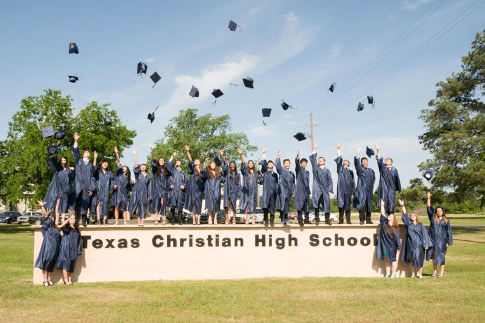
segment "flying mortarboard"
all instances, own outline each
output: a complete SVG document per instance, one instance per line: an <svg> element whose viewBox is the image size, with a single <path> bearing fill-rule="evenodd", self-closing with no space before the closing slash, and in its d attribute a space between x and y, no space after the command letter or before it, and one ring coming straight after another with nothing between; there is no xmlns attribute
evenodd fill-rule
<svg viewBox="0 0 485 323"><path fill-rule="evenodd" d="M367 98L368 104L372 104L372 107L375 108L375 101L373 97L373 95L369 95L371 96L367 96Z"/></svg>
<svg viewBox="0 0 485 323"><path fill-rule="evenodd" d="M69 54L79 54L79 50L77 45L76 44L71 42L70 44L69 42Z"/></svg>
<svg viewBox="0 0 485 323"><path fill-rule="evenodd" d="M283 99L281 105L283 109L284 111L285 109L285 111L289 109L287 108L297 109L296 105L291 105L287 104Z"/></svg>
<svg viewBox="0 0 485 323"><path fill-rule="evenodd" d="M228 28L232 31L234 32L234 30L235 32L238 26L236 22L235 24L235 22L231 20L228 25Z"/></svg>
<svg viewBox="0 0 485 323"><path fill-rule="evenodd" d="M253 84L254 82L254 80L250 77L245 77L247 78L243 78L243 82L245 87L250 88L254 88Z"/></svg>
<svg viewBox="0 0 485 323"><path fill-rule="evenodd" d="M49 156L53 156L57 154L58 150L57 146L53 145L49 146L48 145L47 149Z"/></svg>
<svg viewBox="0 0 485 323"><path fill-rule="evenodd" d="M146 74L147 70L147 64L143 63L144 62L139 62L137 66L137 73L133 80L134 81L138 80L137 79L142 77L142 74Z"/></svg>
<svg viewBox="0 0 485 323"><path fill-rule="evenodd" d="M434 171L431 169L427 169L427 170L423 172L422 176L428 181L429 181L434 178Z"/></svg>
<svg viewBox="0 0 485 323"><path fill-rule="evenodd" d="M272 109L270 108L263 108L262 111L262 116L265 117L270 117Z"/></svg>
<svg viewBox="0 0 485 323"><path fill-rule="evenodd" d="M79 80L79 76L77 75L69 75L69 82L74 83Z"/></svg>
<svg viewBox="0 0 485 323"><path fill-rule="evenodd" d="M219 89L214 89L211 94L216 98L218 98L223 95L223 92Z"/></svg>
<svg viewBox="0 0 485 323"><path fill-rule="evenodd" d="M335 83L332 83L328 90L329 91L333 93L336 87L337 83L333 82Z"/></svg>
<svg viewBox="0 0 485 323"><path fill-rule="evenodd" d="M62 130L58 129L56 129L54 133L54 138L58 140L63 140L65 138L66 134L66 132Z"/></svg>
<svg viewBox="0 0 485 323"><path fill-rule="evenodd" d="M150 76L151 80L155 83L154 84L152 87L153 90L153 88L157 83L157 82L161 80L161 76L156 72L155 72Z"/></svg>
<svg viewBox="0 0 485 323"><path fill-rule="evenodd" d="M374 154L375 156L375 153L373 149L368 147L367 145L366 148L366 154L370 159Z"/></svg>
<svg viewBox="0 0 485 323"><path fill-rule="evenodd" d="M363 110L364 110L364 104L361 102L358 103L357 111L359 112Z"/></svg>
<svg viewBox="0 0 485 323"><path fill-rule="evenodd" d="M159 106L157 106L153 112L148 114L147 119L151 121L152 124L155 119L155 113Z"/></svg>
<svg viewBox="0 0 485 323"><path fill-rule="evenodd" d="M217 167L220 167L222 164L222 162L220 158L218 157L216 157L215 159L214 157L214 161Z"/></svg>
<svg viewBox="0 0 485 323"><path fill-rule="evenodd" d="M104 124L107 126L110 126L112 123L110 119L109 118L105 118L104 120Z"/></svg>
<svg viewBox="0 0 485 323"><path fill-rule="evenodd" d="M53 137L55 133L53 127L51 126L44 128L41 129L43 137L44 138L46 138Z"/></svg>
<svg viewBox="0 0 485 323"><path fill-rule="evenodd" d="M306 135L304 133L298 132L295 136L294 134L294 139L295 137L298 141L302 141L307 139Z"/></svg>
<svg viewBox="0 0 485 323"><path fill-rule="evenodd" d="M192 85L192 87L189 93L189 94L192 98L197 97L199 97L199 92L198 88Z"/></svg>

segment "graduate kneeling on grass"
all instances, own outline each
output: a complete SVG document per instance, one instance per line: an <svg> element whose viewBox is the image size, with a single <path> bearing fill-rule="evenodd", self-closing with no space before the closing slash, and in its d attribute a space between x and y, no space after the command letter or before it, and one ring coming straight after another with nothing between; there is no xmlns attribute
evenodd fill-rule
<svg viewBox="0 0 485 323"><path fill-rule="evenodd" d="M381 228L377 248L376 257L385 261L385 265L386 271L385 278L396 278L397 262L401 248L400 241L400 235L397 221L393 213L386 214L385 202L381 198L381 216L380 220Z"/></svg>
<svg viewBox="0 0 485 323"><path fill-rule="evenodd" d="M409 265L411 270L411 278L422 278L422 271L425 255L425 250L427 250L433 246L432 242L424 225L419 220L417 214L413 212L408 216L403 200L399 199L399 203L402 211L402 220L407 229L407 233L403 247L402 256L402 260L410 264Z"/></svg>

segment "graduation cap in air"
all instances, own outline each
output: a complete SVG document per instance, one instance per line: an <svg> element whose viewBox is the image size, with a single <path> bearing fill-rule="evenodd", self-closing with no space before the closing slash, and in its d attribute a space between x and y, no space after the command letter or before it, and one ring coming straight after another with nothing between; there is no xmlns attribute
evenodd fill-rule
<svg viewBox="0 0 485 323"><path fill-rule="evenodd" d="M364 110L364 104L361 102L358 103L357 111L359 112L363 110Z"/></svg>
<svg viewBox="0 0 485 323"><path fill-rule="evenodd" d="M57 128L54 132L54 138L58 140L63 140L65 137L66 136L66 132L62 130L58 129Z"/></svg>
<svg viewBox="0 0 485 323"><path fill-rule="evenodd" d="M44 138L46 138L53 137L55 133L53 127L51 126L44 128L41 129L43 137Z"/></svg>
<svg viewBox="0 0 485 323"><path fill-rule="evenodd" d="M307 139L307 138L306 134L299 132L295 135L294 134L294 139L295 137L298 141L302 141Z"/></svg>
<svg viewBox="0 0 485 323"><path fill-rule="evenodd" d="M222 164L222 162L220 158L219 157L215 157L214 160L215 163L217 167L220 167Z"/></svg>
<svg viewBox="0 0 485 323"><path fill-rule="evenodd" d="M328 90L329 91L333 93L336 87L337 83L333 82L335 83L332 83Z"/></svg>
<svg viewBox="0 0 485 323"><path fill-rule="evenodd" d="M105 118L104 120L104 124L107 126L109 126L113 123L112 122L109 118Z"/></svg>
<svg viewBox="0 0 485 323"><path fill-rule="evenodd" d="M69 75L69 82L74 83L75 83L79 80L79 76L77 75Z"/></svg>
<svg viewBox="0 0 485 323"><path fill-rule="evenodd" d="M198 88L192 85L192 87L189 93L189 94L192 98L199 97L199 92Z"/></svg>
<svg viewBox="0 0 485 323"><path fill-rule="evenodd" d="M431 169L427 169L429 170L424 171L422 174L423 177L428 181L429 181L434 178L434 171Z"/></svg>
<svg viewBox="0 0 485 323"><path fill-rule="evenodd" d="M147 119L151 121L152 124L155 119L155 112L158 108L160 106L157 106L153 112L148 114Z"/></svg>
<svg viewBox="0 0 485 323"><path fill-rule="evenodd" d="M134 81L138 80L137 79L142 77L142 74L146 74L147 70L147 65L145 63L141 62L139 62L137 66L137 73L133 80Z"/></svg>
<svg viewBox="0 0 485 323"><path fill-rule="evenodd" d="M297 109L296 105L291 105L287 104L283 99L281 105L283 109L284 111L285 109L285 111L289 109L287 108Z"/></svg>
<svg viewBox="0 0 485 323"><path fill-rule="evenodd" d="M155 72L150 76L151 80L155 83L154 84L152 87L153 90L153 88L157 83L157 82L161 80L161 76L156 72Z"/></svg>
<svg viewBox="0 0 485 323"><path fill-rule="evenodd" d="M270 117L272 109L270 108L263 108L262 110L262 114L263 118L265 117ZM263 124L266 125L265 120L264 122L264 118L263 120Z"/></svg>
<svg viewBox="0 0 485 323"><path fill-rule="evenodd" d="M48 145L47 149L49 156L53 156L57 154L58 150L57 146L53 145L49 146Z"/></svg>
<svg viewBox="0 0 485 323"><path fill-rule="evenodd" d="M375 156L375 153L373 149L368 147L367 145L366 148L366 154L370 159L374 154Z"/></svg>
<svg viewBox="0 0 485 323"><path fill-rule="evenodd" d="M223 94L223 92L219 89L214 89L211 94L217 99L218 98L222 96ZM209 103L213 104L211 105L215 105L216 104L216 100L212 100L214 101L209 101Z"/></svg>
<svg viewBox="0 0 485 323"><path fill-rule="evenodd" d="M243 78L243 82L245 87L250 88L254 88L253 84L254 82L254 80L250 77L245 77L247 78Z"/></svg>
<svg viewBox="0 0 485 323"><path fill-rule="evenodd" d="M77 45L76 44L71 42L70 44L69 42L69 54L79 54L79 50Z"/></svg>
<svg viewBox="0 0 485 323"><path fill-rule="evenodd" d="M238 28L240 30L244 29L244 27L231 20L228 25L228 27L231 31L235 32Z"/></svg>

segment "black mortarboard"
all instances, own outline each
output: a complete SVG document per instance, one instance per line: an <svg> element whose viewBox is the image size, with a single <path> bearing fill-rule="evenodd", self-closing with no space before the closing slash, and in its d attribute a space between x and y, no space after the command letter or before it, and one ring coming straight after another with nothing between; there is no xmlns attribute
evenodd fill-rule
<svg viewBox="0 0 485 323"><path fill-rule="evenodd" d="M74 83L79 80L78 76L73 75L69 75L69 82Z"/></svg>
<svg viewBox="0 0 485 323"><path fill-rule="evenodd" d="M147 119L151 121L152 124L155 119L155 112L151 113L149 113Z"/></svg>
<svg viewBox="0 0 485 323"><path fill-rule="evenodd" d="M147 70L147 65L145 63L139 62L137 66L137 74L141 74L142 73L146 74Z"/></svg>
<svg viewBox="0 0 485 323"><path fill-rule="evenodd" d="M286 110L284 111L288 110L289 106L286 102L282 100L283 102L282 101L281 105L283 109L284 110Z"/></svg>
<svg viewBox="0 0 485 323"><path fill-rule="evenodd" d="M48 145L47 149L49 156L53 156L57 154L58 149L57 146L53 145L49 146Z"/></svg>
<svg viewBox="0 0 485 323"><path fill-rule="evenodd" d="M270 117L272 109L270 108L263 108L262 111L262 116L265 117Z"/></svg>
<svg viewBox="0 0 485 323"><path fill-rule="evenodd" d="M235 23L235 22L231 20L228 25L228 28L232 31L236 31L237 27L237 23Z"/></svg>
<svg viewBox="0 0 485 323"><path fill-rule="evenodd" d="M359 112L363 110L364 110L364 104L360 102L358 104L357 111Z"/></svg>
<svg viewBox="0 0 485 323"><path fill-rule="evenodd" d="M151 87L153 88L156 84L157 82L161 80L161 76L156 72L154 72L150 77L151 79L154 83L155 84Z"/></svg>
<svg viewBox="0 0 485 323"><path fill-rule="evenodd" d="M58 129L56 129L54 133L54 138L58 140L61 140L65 138L66 134L66 132L62 130Z"/></svg>
<svg viewBox="0 0 485 323"><path fill-rule="evenodd" d="M373 96L367 96L368 104L373 104L374 101Z"/></svg>
<svg viewBox="0 0 485 323"><path fill-rule="evenodd" d="M107 126L110 126L112 123L110 119L109 118L105 118L104 120L104 124Z"/></svg>
<svg viewBox="0 0 485 323"><path fill-rule="evenodd" d="M332 83L328 90L333 93L336 86L336 83Z"/></svg>
<svg viewBox="0 0 485 323"><path fill-rule="evenodd" d="M197 97L199 97L199 92L198 88L192 85L192 87L189 93L189 94L192 98Z"/></svg>
<svg viewBox="0 0 485 323"><path fill-rule="evenodd" d="M250 77L245 77L247 78L243 78L243 82L245 87L250 88L254 88L253 84L254 80Z"/></svg>
<svg viewBox="0 0 485 323"><path fill-rule="evenodd" d="M219 167L222 165L222 162L220 158L219 157L215 157L217 158L214 158L214 161L218 168Z"/></svg>
<svg viewBox="0 0 485 323"><path fill-rule="evenodd" d="M374 154L375 156L375 153L373 149L368 147L367 145L366 148L366 154L370 159Z"/></svg>
<svg viewBox="0 0 485 323"><path fill-rule="evenodd" d="M427 181L430 181L433 177L434 179L434 171L431 169L427 169L429 170L424 171L422 175Z"/></svg>
<svg viewBox="0 0 485 323"><path fill-rule="evenodd" d="M54 130L52 126L48 126L50 127L43 128L41 129L43 137L44 138L46 138L53 137L55 133L54 134Z"/></svg>
<svg viewBox="0 0 485 323"><path fill-rule="evenodd" d="M75 44L77 43L69 43L69 54L79 54L79 50L77 45Z"/></svg>
<svg viewBox="0 0 485 323"><path fill-rule="evenodd" d="M305 134L300 132L298 132L295 136L294 134L294 139L295 137L298 141L302 141L307 139Z"/></svg>
<svg viewBox="0 0 485 323"><path fill-rule="evenodd" d="M223 92L219 89L215 89L212 91L212 95L216 98L218 98L223 95Z"/></svg>

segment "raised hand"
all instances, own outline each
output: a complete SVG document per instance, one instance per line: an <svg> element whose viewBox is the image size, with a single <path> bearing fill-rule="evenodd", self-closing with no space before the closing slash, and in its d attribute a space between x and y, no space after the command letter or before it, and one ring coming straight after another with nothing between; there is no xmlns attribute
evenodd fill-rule
<svg viewBox="0 0 485 323"><path fill-rule="evenodd" d="M360 153L361 151L361 149L359 148L357 148L357 153Z"/></svg>
<svg viewBox="0 0 485 323"><path fill-rule="evenodd" d="M224 153L223 150L220 150L219 153L221 157L225 154Z"/></svg>
<svg viewBox="0 0 485 323"><path fill-rule="evenodd" d="M301 153L301 152L299 149L296 154L297 154L297 157L300 157Z"/></svg>
<svg viewBox="0 0 485 323"><path fill-rule="evenodd" d="M261 150L263 154L266 154L266 148L264 147L262 147Z"/></svg>
<svg viewBox="0 0 485 323"><path fill-rule="evenodd" d="M114 150L114 151L117 155L118 153L118 149L115 145Z"/></svg>
<svg viewBox="0 0 485 323"><path fill-rule="evenodd" d="M77 140L81 137L80 136L76 131L73 136L75 141L79 141Z"/></svg>
<svg viewBox="0 0 485 323"><path fill-rule="evenodd" d="M281 156L281 152L282 151L278 150L277 155L277 157L280 157Z"/></svg>
<svg viewBox="0 0 485 323"><path fill-rule="evenodd" d="M428 191L427 194L427 199L431 199L432 194L430 194L432 193Z"/></svg>
<svg viewBox="0 0 485 323"><path fill-rule="evenodd" d="M133 150L133 155L136 156L137 155L137 151L135 150Z"/></svg>
<svg viewBox="0 0 485 323"><path fill-rule="evenodd" d="M399 203L402 208L405 204L404 205L404 200L400 199L399 198Z"/></svg>
<svg viewBox="0 0 485 323"><path fill-rule="evenodd" d="M380 150L380 146L379 145L375 145L375 148L378 153Z"/></svg>
<svg viewBox="0 0 485 323"><path fill-rule="evenodd" d="M47 203L41 200L38 200L37 202L40 206L41 207L42 207Z"/></svg>
<svg viewBox="0 0 485 323"><path fill-rule="evenodd" d="M315 141L313 144L313 150L316 150L318 146L318 145Z"/></svg>
<svg viewBox="0 0 485 323"><path fill-rule="evenodd" d="M154 148L152 144L149 144L149 147L152 151Z"/></svg>
<svg viewBox="0 0 485 323"><path fill-rule="evenodd" d="M185 147L184 147L186 152L189 152L190 148L189 145L185 145Z"/></svg>
<svg viewBox="0 0 485 323"><path fill-rule="evenodd" d="M337 143L336 146L337 149L340 149L341 147L340 143Z"/></svg>
<svg viewBox="0 0 485 323"><path fill-rule="evenodd" d="M96 151L94 151L93 154L94 158L97 159L98 155Z"/></svg>
<svg viewBox="0 0 485 323"><path fill-rule="evenodd" d="M172 156L175 157L177 157L177 152L173 152Z"/></svg>
<svg viewBox="0 0 485 323"><path fill-rule="evenodd" d="M239 154L240 155L242 155L243 151L241 148L238 148L237 151Z"/></svg>

